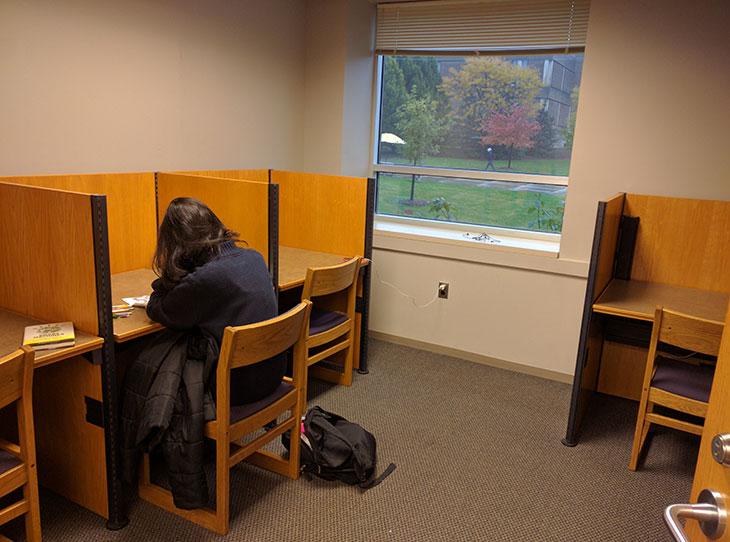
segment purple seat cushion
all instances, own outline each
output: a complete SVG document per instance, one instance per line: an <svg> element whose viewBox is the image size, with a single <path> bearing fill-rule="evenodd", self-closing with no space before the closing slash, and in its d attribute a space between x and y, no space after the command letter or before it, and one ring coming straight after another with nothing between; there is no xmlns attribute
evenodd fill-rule
<svg viewBox="0 0 730 542"><path fill-rule="evenodd" d="M315 308L311 310L310 320L309 335L315 335L331 329L344 322L348 319L347 315L343 313L334 311L326 311Z"/></svg>
<svg viewBox="0 0 730 542"><path fill-rule="evenodd" d="M18 458L11 454L3 450L0 450L0 473L3 473L22 463Z"/></svg>
<svg viewBox="0 0 730 542"><path fill-rule="evenodd" d="M698 366L679 361L658 357L656 361L656 370L650 386L681 396L703 402L708 402L715 368L704 366Z"/></svg>
<svg viewBox="0 0 730 542"><path fill-rule="evenodd" d="M258 401L251 403L241 405L231 406L230 415L230 423L232 424L250 416L270 405L294 389L293 385L283 382L270 394L270 395Z"/></svg>

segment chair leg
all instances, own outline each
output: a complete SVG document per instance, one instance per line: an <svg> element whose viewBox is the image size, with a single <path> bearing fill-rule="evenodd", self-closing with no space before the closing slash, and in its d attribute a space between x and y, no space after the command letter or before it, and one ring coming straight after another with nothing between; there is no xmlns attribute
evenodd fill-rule
<svg viewBox="0 0 730 542"><path fill-rule="evenodd" d="M648 404L648 389L642 396L641 402L640 402L633 442L629 465L629 470L636 471L640 455L646 439L651 423L645 420L647 411L654 407Z"/></svg>
<svg viewBox="0 0 730 542"><path fill-rule="evenodd" d="M230 449L230 445L228 441L224 440L216 440L216 530L218 534L226 535L229 531L230 471L228 464Z"/></svg>
<svg viewBox="0 0 730 542"><path fill-rule="evenodd" d="M340 384L347 386L351 386L353 377L352 375L353 371L354 347L354 331L350 330L350 344L346 351L345 360L343 370L342 378Z"/></svg>
<svg viewBox="0 0 730 542"><path fill-rule="evenodd" d="M300 466L300 436L302 423L301 418L306 407L306 396L300 396L292 414L295 419L294 427L290 430L290 446L288 462L289 469L288 474L290 479L298 479ZM306 393L306 389L300 390L300 394L303 392Z"/></svg>
<svg viewBox="0 0 730 542"><path fill-rule="evenodd" d="M42 541L40 515L39 498L37 478L35 466L34 465L28 469L28 482L25 484L23 492L25 498L29 504L29 509L25 516L25 522L26 540L29 542L38 542Z"/></svg>

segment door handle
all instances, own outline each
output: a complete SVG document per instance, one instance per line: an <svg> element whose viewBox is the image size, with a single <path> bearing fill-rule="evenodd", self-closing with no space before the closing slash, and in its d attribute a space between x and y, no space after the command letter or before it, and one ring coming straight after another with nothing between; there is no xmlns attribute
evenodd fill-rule
<svg viewBox="0 0 730 542"><path fill-rule="evenodd" d="M727 512L723 497L719 492L703 489L699 495L697 504L676 504L670 505L665 509L664 516L665 522L676 542L690 542L683 530L681 519L693 519L699 521L701 530L708 538L713 540L721 537L725 532L727 521Z"/></svg>

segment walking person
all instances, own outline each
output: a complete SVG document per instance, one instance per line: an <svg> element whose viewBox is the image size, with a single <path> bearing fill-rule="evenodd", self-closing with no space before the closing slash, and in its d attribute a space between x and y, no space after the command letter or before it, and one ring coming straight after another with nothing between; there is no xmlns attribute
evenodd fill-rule
<svg viewBox="0 0 730 542"><path fill-rule="evenodd" d="M487 150L487 164L485 170L489 170L491 166L492 170L496 171L496 168L493 162L493 151L492 147L488 147Z"/></svg>

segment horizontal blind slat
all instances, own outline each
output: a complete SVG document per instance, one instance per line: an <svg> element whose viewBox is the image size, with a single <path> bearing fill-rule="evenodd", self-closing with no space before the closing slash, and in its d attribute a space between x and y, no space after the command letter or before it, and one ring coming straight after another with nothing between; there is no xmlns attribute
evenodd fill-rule
<svg viewBox="0 0 730 542"><path fill-rule="evenodd" d="M590 0L455 0L415 3L378 5L378 12L376 49L380 51L415 50L433 49L496 50L508 47L554 49L560 47L580 48L585 46Z"/></svg>

